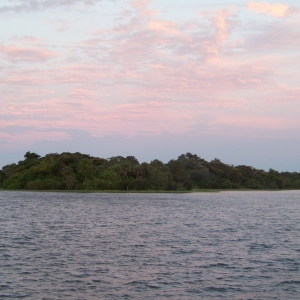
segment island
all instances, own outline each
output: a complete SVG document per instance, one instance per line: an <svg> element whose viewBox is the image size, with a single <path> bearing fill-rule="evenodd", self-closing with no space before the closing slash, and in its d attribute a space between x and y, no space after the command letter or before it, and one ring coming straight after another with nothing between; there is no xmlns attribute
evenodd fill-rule
<svg viewBox="0 0 300 300"><path fill-rule="evenodd" d="M194 154L188 153L180 155L177 159L173 159L166 163L156 159L148 163L141 163L133 156L114 156L107 159L91 156L87 154L64 152L60 154L51 152L43 157L33 152L27 151L24 156L24 160L4 166L0 172L0 188L14 190L91 190L114 191L184 191L214 189L263 189L267 190L290 189L300 189L300 173L294 172L279 172L273 169L267 171L256 169L250 166L242 165L235 166L226 164L217 158L209 162Z"/></svg>

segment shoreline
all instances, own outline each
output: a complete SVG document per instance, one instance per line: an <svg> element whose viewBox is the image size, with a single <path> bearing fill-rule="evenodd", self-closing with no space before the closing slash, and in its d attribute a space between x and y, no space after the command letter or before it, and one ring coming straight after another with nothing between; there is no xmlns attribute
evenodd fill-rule
<svg viewBox="0 0 300 300"><path fill-rule="evenodd" d="M230 192L264 192L295 191L299 191L299 189L261 189L195 189L188 191L175 191L153 190L39 190L17 189L4 189L0 188L0 193L1 191L12 192L27 192L50 193L84 193L82 194L89 193L99 193L132 194L179 194L202 193L209 193Z"/></svg>

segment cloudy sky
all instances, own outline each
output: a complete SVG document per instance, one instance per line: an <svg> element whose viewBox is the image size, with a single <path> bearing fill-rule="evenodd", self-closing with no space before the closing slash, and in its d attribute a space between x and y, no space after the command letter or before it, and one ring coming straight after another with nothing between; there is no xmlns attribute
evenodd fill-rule
<svg viewBox="0 0 300 300"><path fill-rule="evenodd" d="M267 170L273 168L279 171L300 171L300 5L298 0L285 0L280 3L236 0L53 0L0 0L0 166L21 160L26 151L36 152L41 155L52 152L80 152L106 158L117 155L134 155L142 162L157 158L165 162L185 152L191 152L209 161L216 158L233 165L244 164Z"/></svg>

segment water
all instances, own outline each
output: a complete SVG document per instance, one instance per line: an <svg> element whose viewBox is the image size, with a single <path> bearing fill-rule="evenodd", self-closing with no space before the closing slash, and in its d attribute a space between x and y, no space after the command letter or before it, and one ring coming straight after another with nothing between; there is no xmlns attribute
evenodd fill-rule
<svg viewBox="0 0 300 300"><path fill-rule="evenodd" d="M237 192L174 194L95 194L11 192L0 191L0 299L172 299L300 299L300 191L268 192Z"/></svg>

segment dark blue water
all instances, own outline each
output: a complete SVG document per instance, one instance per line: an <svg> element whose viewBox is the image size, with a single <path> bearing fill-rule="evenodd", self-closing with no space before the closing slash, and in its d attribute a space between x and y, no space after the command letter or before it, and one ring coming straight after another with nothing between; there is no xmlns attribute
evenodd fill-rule
<svg viewBox="0 0 300 300"><path fill-rule="evenodd" d="M0 191L0 299L186 299L300 299L300 191L280 192L233 192L177 194L96 194L9 192Z"/></svg>

